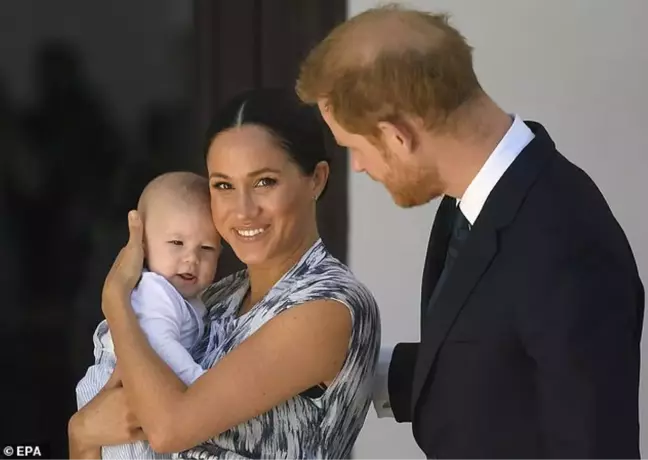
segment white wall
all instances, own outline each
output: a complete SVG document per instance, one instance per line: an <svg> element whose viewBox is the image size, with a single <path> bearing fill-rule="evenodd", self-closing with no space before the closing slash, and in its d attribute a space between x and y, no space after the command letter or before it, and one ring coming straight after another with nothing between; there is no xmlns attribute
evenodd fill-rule
<svg viewBox="0 0 648 460"><path fill-rule="evenodd" d="M648 0L567 0L557 1L527 0L419 0L406 3L420 9L449 12L453 21L475 48L475 65L483 86L506 110L543 123L564 155L586 170L598 184L627 234L633 248L644 283L648 286L648 231L646 198L648 194L648 143L645 136L648 119L648 27L644 24L648 14ZM438 202L410 210L398 209L379 185L362 175L352 174L350 181L350 265L357 275L373 290L381 306L384 342L417 340L420 281L428 236ZM409 425L398 425L392 420L378 420L372 410L355 449L356 458L424 458L412 439ZM644 339L641 395L642 451L648 454L648 343ZM349 0L349 15L354 15L379 3L372 0Z"/></svg>

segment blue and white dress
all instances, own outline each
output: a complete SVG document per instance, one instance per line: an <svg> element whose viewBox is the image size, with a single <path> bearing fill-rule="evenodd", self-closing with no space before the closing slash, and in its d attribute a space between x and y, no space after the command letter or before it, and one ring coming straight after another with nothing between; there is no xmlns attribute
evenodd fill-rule
<svg viewBox="0 0 648 460"><path fill-rule="evenodd" d="M310 301L330 299L348 306L352 320L352 332L346 359L338 376L320 395L298 395L259 416L218 435L202 444L179 454L181 458L216 458L229 459L252 458L288 458L295 459L316 458L327 459L350 458L352 448L363 425L371 400L372 382L380 345L380 321L378 308L372 294L353 275L349 269L327 251L322 241L318 240L307 252L274 286L263 299L244 315L238 316L239 308L250 286L246 270L236 273L220 281L208 289L202 297L209 311L205 321L208 326L205 335L194 352L194 357L206 369L212 366L271 319L290 308Z"/></svg>

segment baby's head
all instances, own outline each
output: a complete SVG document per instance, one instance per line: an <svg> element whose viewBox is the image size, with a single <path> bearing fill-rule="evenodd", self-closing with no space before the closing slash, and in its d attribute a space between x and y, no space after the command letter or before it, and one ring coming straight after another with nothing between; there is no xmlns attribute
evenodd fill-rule
<svg viewBox="0 0 648 460"><path fill-rule="evenodd" d="M144 244L145 256L148 269L164 277L187 299L194 297L211 284L214 279L221 247L220 237L215 229L211 216L209 186L207 179L190 172L170 172L157 177L146 186L139 200L138 209L144 224Z"/></svg>

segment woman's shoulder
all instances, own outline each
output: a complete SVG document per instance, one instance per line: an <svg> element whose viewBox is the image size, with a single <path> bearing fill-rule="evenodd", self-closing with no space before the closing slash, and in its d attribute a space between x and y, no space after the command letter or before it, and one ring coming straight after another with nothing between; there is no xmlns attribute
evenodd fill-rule
<svg viewBox="0 0 648 460"><path fill-rule="evenodd" d="M378 310L375 299L371 292L353 273L348 266L330 254L326 254L318 263L311 266L296 280L291 293L291 299L303 302L327 299L339 301L347 305L354 310L361 309L373 312Z"/></svg>

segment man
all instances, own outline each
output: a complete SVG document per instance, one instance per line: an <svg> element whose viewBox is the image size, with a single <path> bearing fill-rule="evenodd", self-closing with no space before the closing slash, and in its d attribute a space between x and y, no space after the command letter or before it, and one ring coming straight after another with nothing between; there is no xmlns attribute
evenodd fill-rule
<svg viewBox="0 0 648 460"><path fill-rule="evenodd" d="M353 168L384 184L398 205L409 208L443 196L431 233L421 288L421 342L384 350L385 366L382 377L388 384L388 395L374 395L378 413L391 410L398 422L411 422L417 443L429 458L639 458L638 395L641 333L645 294L628 241L596 186L587 175L559 153L544 126L504 112L481 88L473 70L471 48L444 16L391 7L368 10L338 27L311 52L302 67L297 89L303 101L317 105L339 144L349 149Z"/></svg>

